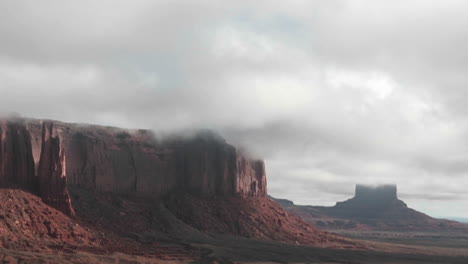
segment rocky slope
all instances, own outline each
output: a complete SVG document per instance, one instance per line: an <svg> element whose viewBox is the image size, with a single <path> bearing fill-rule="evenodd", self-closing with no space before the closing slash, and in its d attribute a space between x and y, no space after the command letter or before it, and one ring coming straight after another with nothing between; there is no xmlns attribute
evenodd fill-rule
<svg viewBox="0 0 468 264"><path fill-rule="evenodd" d="M372 187L357 184L355 196L347 201L337 202L335 206L331 207L313 206L306 206L296 205L290 201L282 199L275 199L283 208L300 216L306 221L321 228L329 230L368 230L391 231L419 231L442 232L468 232L468 225L463 224L453 221L433 218L425 214L410 208L402 201L397 198L397 187L394 185L387 185Z"/></svg>
<svg viewBox="0 0 468 264"><path fill-rule="evenodd" d="M76 221L71 219L59 211L52 208L43 203L40 198L25 191L16 189L0 189L0 248L20 249L29 248L35 250L45 249L48 247L63 246L64 243L71 246L97 246L99 237L80 225Z"/></svg>
<svg viewBox="0 0 468 264"><path fill-rule="evenodd" d="M248 200L237 197L230 197L222 199L206 199L187 195L181 196L179 195L171 197L165 201L165 206L179 219L204 232L233 235L239 235L250 238L258 238L286 242L296 244L303 244L319 246L342 247L354 248L360 245L354 241L346 239L331 233L320 231L297 216L287 212L275 202L267 198L262 197L252 200Z"/></svg>

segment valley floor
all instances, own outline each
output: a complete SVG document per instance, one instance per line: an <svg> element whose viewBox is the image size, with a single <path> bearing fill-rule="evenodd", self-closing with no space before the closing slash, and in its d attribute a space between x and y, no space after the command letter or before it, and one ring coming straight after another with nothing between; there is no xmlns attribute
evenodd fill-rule
<svg viewBox="0 0 468 264"><path fill-rule="evenodd" d="M450 248L394 244L377 242L373 241L368 242L364 241L370 249L366 250L344 249L319 248L307 246L285 244L240 238L227 238L225 237L200 246L213 250L211 255L216 257L216 259L227 259L234 262L245 263L257 262L280 263L348 263L352 264L389 263L400 263L404 264L429 263L468 263L468 249L464 248Z"/></svg>
<svg viewBox="0 0 468 264"><path fill-rule="evenodd" d="M376 263L391 264L421 264L425 263L444 264L466 264L468 260L468 249L461 249L457 252L453 247L449 248L422 246L403 246L399 244L383 244L379 242L370 242L369 245L375 249L366 250L332 249L288 244L227 236L210 236L203 241L196 239L190 242L192 247L200 249L204 254L198 257L181 261L175 254L172 260L170 253L163 258L156 258L143 254L134 255L115 252L111 253L95 253L80 251L31 252L5 249L0 249L0 263L7 263L99 263L160 263L164 264L179 263L325 263L372 264ZM388 251L383 252L378 250Z"/></svg>

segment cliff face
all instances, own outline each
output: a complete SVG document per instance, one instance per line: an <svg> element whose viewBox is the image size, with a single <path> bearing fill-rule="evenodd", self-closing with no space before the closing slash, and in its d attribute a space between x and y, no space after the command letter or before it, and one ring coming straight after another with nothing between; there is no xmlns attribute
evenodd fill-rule
<svg viewBox="0 0 468 264"><path fill-rule="evenodd" d="M68 214L74 214L67 190L67 186L74 186L94 191L122 194L145 197L161 197L174 192L182 192L200 196L221 196L266 197L266 180L264 161L253 160L239 152L221 138L211 133L204 133L188 138L173 138L159 142L151 132L144 130L128 130L110 127L70 124L54 121L26 120L17 121L5 120L0 123L1 144L0 149L0 186L16 185L31 190L35 189L46 203Z"/></svg>
<svg viewBox="0 0 468 264"><path fill-rule="evenodd" d="M211 133L202 133L196 136L188 138L175 138L162 141L158 141L151 132L144 130L127 130L109 127L69 124L53 121L54 132L59 139L66 164L63 175L67 180L67 184L92 190L150 197L160 197L172 192L186 192L194 195L207 196L225 196L238 195L246 197L266 197L266 182L265 167L263 161L251 159L239 152L221 138ZM42 121L30 120L27 125L34 143L32 151L36 162L42 159L36 156L42 151L37 150L38 146L45 147L34 139L42 138L37 135L45 129L39 129Z"/></svg>
<svg viewBox="0 0 468 264"><path fill-rule="evenodd" d="M0 187L12 187L19 188L38 193L45 203L56 208L69 215L74 214L71 204L69 196L67 191L65 169L65 157L61 147L60 141L51 123L45 123L41 129L34 130L34 133L41 132L40 135L31 136L24 120L0 120ZM35 160L37 163L38 170L35 170ZM38 142L42 143L38 151Z"/></svg>
<svg viewBox="0 0 468 264"><path fill-rule="evenodd" d="M34 122L31 120L26 120L25 123L26 130L27 130L30 136L31 145L32 149L32 153L34 161L35 169L35 174L37 177L38 173L38 169L41 152L42 142L42 126L41 122Z"/></svg>
<svg viewBox="0 0 468 264"><path fill-rule="evenodd" d="M26 129L22 121L18 120L0 120L0 187L21 187L30 190L34 189L35 183L34 163L32 153L31 143L28 131Z"/></svg>
<svg viewBox="0 0 468 264"><path fill-rule="evenodd" d="M267 195L266 188L266 182L265 165L262 160L255 160L249 159L241 155L237 155L237 167L236 188L236 192L244 196L259 196L264 197Z"/></svg>
<svg viewBox="0 0 468 264"><path fill-rule="evenodd" d="M65 154L58 135L51 122L45 122L42 127L42 143L40 159L38 167L39 193L43 201L47 204L69 215L74 215L74 211L72 207L70 197L67 188L66 165Z"/></svg>
<svg viewBox="0 0 468 264"><path fill-rule="evenodd" d="M170 149L174 150L176 163L176 172L177 184L181 190L186 190L191 193L204 196L219 195L234 194L235 186L235 181L237 174L236 169L236 152L235 148L218 139L208 135L201 135L201 136L180 142L174 141L166 143Z"/></svg>
<svg viewBox="0 0 468 264"><path fill-rule="evenodd" d="M232 146L228 144L223 140L212 135L200 135L194 138L174 144L174 142L168 144L176 153L176 163L177 170L178 186L183 186L190 193L204 196L217 195L225 196L234 195L238 195L246 197L262 197L266 196L266 178L264 165L263 161L259 161L251 159L239 152Z"/></svg>

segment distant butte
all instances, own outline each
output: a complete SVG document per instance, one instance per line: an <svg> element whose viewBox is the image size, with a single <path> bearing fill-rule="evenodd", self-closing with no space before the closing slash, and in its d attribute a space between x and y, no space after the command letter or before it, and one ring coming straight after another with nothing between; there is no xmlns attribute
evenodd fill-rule
<svg viewBox="0 0 468 264"><path fill-rule="evenodd" d="M455 232L461 231L468 232L468 225L463 224L453 221L441 219L436 219L410 208L402 201L397 198L397 185L386 185L370 186L358 184L355 189L355 197L342 202L337 202L335 206L329 207L318 206L296 205L290 201L282 199L274 199L287 210L300 216L306 221L321 228L328 230L370 230L393 231L432 231Z"/></svg>

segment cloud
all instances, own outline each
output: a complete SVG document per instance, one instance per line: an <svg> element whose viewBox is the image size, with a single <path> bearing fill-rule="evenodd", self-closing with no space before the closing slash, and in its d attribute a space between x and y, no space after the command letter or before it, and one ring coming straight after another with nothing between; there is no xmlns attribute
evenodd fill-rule
<svg viewBox="0 0 468 264"><path fill-rule="evenodd" d="M168 132L188 129L209 128L217 130L230 142L246 148L255 155L266 158L270 193L302 203L330 205L350 197L356 183L397 183L402 197L409 199L410 205L436 215L457 215L451 208L459 208L466 203L463 187L467 184L468 110L465 105L468 61L467 3L463 1L319 1L268 1L220 3L209 1L85 1L75 2L48 0L42 2L5 0L0 3L0 112L17 112L26 116L139 128ZM444 206L448 198L453 207Z"/></svg>

